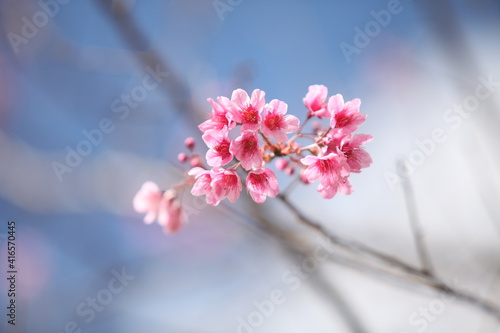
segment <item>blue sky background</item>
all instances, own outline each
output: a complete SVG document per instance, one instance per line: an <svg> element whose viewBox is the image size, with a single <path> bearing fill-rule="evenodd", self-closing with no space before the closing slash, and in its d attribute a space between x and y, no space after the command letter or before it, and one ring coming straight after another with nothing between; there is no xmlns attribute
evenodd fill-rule
<svg viewBox="0 0 500 333"><path fill-rule="evenodd" d="M230 94L234 88L263 89L268 101L275 98L288 102L289 112L302 119L307 113L301 102L310 84L326 84L330 94L342 93L346 99L362 98L362 110L369 118L359 131L375 136L367 146L375 164L352 179L355 194L326 201L311 187L300 187L290 198L307 214L343 236L356 239L411 263L417 263L401 184L389 185L386 173L396 173L396 162L419 148L414 141L429 139L434 128L443 128L448 138L410 175L429 249L442 276L454 279L492 300L499 300L498 260L500 233L498 200L500 186L497 127L499 94L497 90L454 130L443 118L443 113L473 93L480 77L500 78L499 53L499 1L400 1L401 10L348 62L340 47L342 42L354 45L355 27L363 29L373 18L371 11L386 10L390 1L355 1L243 0L220 18L211 0L159 0L69 1L15 53L8 34L21 34L24 16L30 20L41 8L37 1L1 0L0 9L0 233L5 233L8 219L17 221L19 280L18 332L60 332L68 321L76 321L83 332L237 332L238 320L255 310L253 302L263 300L276 288L285 290L287 301L254 332L417 332L407 317L436 297L405 290L332 262L324 265L295 292L282 282L282 274L299 261L251 217L245 216L249 202L243 198L235 205L236 213L225 206L199 208L179 234L166 236L157 225L146 226L130 206L134 194L145 180L154 180L166 189L182 177L183 167L176 159L185 136L196 136L200 153L204 149L196 126L210 110L206 98ZM470 306L453 302L426 331L496 332L499 325ZM171 74L122 120L112 110L113 101L142 83L148 63L154 67L158 58ZM85 137L82 131L96 129L103 118L110 118L114 129L60 182L52 167L53 161L64 162L67 146L75 149ZM87 297L95 297L122 266L136 278L87 324L75 311ZM315 243L315 239L278 202L268 201L258 212ZM131 36L132 46L122 36L133 29L118 29L107 10L117 17L126 12L144 39ZM331 297L344 300L361 326L354 329ZM0 302L7 303L5 279L0 279ZM176 77L187 93L183 95L169 84ZM188 108L178 107L178 102L188 103ZM4 273L6 262L2 258L0 266Z"/></svg>

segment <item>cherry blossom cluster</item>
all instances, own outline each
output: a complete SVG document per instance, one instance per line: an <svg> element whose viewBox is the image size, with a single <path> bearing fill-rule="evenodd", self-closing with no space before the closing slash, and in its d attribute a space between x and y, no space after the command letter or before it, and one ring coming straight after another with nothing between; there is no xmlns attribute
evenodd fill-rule
<svg viewBox="0 0 500 333"><path fill-rule="evenodd" d="M348 195L354 191L349 180L350 173L358 173L373 162L362 146L373 139L370 135L354 133L367 117L360 112L360 99L345 102L341 94L328 97L327 87L320 85L312 85L303 100L307 113L302 125L297 117L287 114L288 104L275 98L266 104L265 92L257 89L249 96L245 90L238 89L233 92L231 98L223 97L208 100L212 110L208 119L199 125L204 143L208 146L204 162L200 155L194 152L195 142L192 138L186 139L185 144L190 152L178 154L179 162L189 163L191 167L183 182L164 192L160 191L154 183L146 182L134 198L134 207L138 212L147 213L143 221L150 223L156 219L169 232L176 231L184 219L179 198L182 189L190 187L193 196L205 196L206 203L216 206L225 198L234 203L239 197L244 184L251 198L258 203L263 203L267 197L275 198L280 192L276 173L269 167L271 161L275 160L275 168L291 176L299 169L298 179L306 185L318 181L317 189L323 198L330 199L338 193ZM312 119L316 119L309 132L305 132L306 124ZM322 127L321 121L328 124Z"/></svg>

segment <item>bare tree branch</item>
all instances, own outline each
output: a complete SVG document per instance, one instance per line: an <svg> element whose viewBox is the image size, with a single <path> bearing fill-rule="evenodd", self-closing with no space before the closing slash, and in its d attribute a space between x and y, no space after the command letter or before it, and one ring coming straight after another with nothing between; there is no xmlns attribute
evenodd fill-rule
<svg viewBox="0 0 500 333"><path fill-rule="evenodd" d="M278 199L304 224L318 232L327 239L334 244L350 253L361 256L365 256L373 258L384 264L397 269L401 273L407 275L404 278L432 288L443 293L454 296L463 301L473 305L500 320L500 307L476 296L452 287L436 276L432 273L415 267L404 262L394 257L387 255L358 242L345 239L329 231L322 225L313 221L307 217L297 208L284 195L278 195ZM401 278L401 276L393 273L390 273L395 276Z"/></svg>
<svg viewBox="0 0 500 333"><path fill-rule="evenodd" d="M154 69L157 65L163 71L169 74L165 79L165 88L164 92L168 95L174 106L183 116L190 117L193 123L200 122L196 118L199 113L191 98L191 94L190 90L176 73L171 65L162 56L150 49L150 42L137 25L125 7L115 6L110 2L106 0L95 0L95 2L110 22L114 24L123 41L132 49L136 51L148 51L149 57L137 57L138 62L145 67L149 66Z"/></svg>
<svg viewBox="0 0 500 333"><path fill-rule="evenodd" d="M358 315L334 284L322 274L320 268L310 273L309 284L316 290L317 294L326 299L333 306L336 311L343 319L345 323L353 333L365 333L369 331L363 325ZM257 204L250 200L250 211L253 213L251 217L255 219L265 228L266 234L272 235L275 241L277 237L285 253L296 261L300 262L311 255L308 250L304 250L304 244L299 239L289 232L281 229L276 226L263 215L263 212Z"/></svg>
<svg viewBox="0 0 500 333"><path fill-rule="evenodd" d="M475 296L458 290L449 286L435 275L430 268L430 261L427 254L422 255L422 245L417 245L424 269L420 269L391 256L384 254L361 243L345 239L329 231L324 227L308 218L289 201L286 196L281 195L277 197L304 224L320 233L324 237L353 256L354 260L345 256L335 255L332 259L362 271L378 273L401 280L418 284L452 295L500 319L500 310L498 306ZM154 52L152 57L146 60L142 58L138 60L144 65L154 66L158 65L165 71L170 73L166 86L166 92L172 100L178 111L185 112L186 116L196 117L196 109L191 99L189 88L185 86L166 61ZM148 48L149 42L136 25L126 10L113 11L112 7L109 2L102 0L95 0L105 15L114 23L125 42L134 50L144 50ZM268 229L288 242L294 240L287 233L273 227ZM377 267L370 263L360 261L361 257L374 259L387 267ZM419 230L415 235L417 243L421 243L422 235ZM387 269L392 268L397 271L391 271ZM415 226L414 219L411 225Z"/></svg>
<svg viewBox="0 0 500 333"><path fill-rule="evenodd" d="M410 224L412 228L412 232L414 239L417 252L420 262L423 268L422 271L429 274L433 272L432 263L429 254L425 245L424 235L419 219L413 190L410 178L407 178L403 183L404 196ZM401 160L399 162L400 167L405 167L405 161Z"/></svg>

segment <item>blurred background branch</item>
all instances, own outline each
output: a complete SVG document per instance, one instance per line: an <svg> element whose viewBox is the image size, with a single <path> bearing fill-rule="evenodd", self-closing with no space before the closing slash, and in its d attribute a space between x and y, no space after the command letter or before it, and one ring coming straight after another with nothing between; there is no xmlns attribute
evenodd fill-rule
<svg viewBox="0 0 500 333"><path fill-rule="evenodd" d="M450 304L427 331L497 332L499 288L499 218L498 95L497 91L464 120L460 130L451 130L442 113L474 92L477 77L491 74L495 81L500 77L498 64L499 4L494 1L434 1L402 2L403 9L347 62L339 47L342 41L356 46L356 27L363 31L374 18L372 13L387 9L387 1L364 1L354 4L337 1L313 3L305 1L243 2L219 19L211 0L117 1L68 2L59 9L16 54L6 35L12 32L22 34L23 25L42 9L38 1L4 0L1 5L2 46L0 50L0 186L2 219L19 219L23 249L22 305L29 320L23 322L27 332L56 331L75 316L75 307L106 284L111 267L124 263L139 276L131 289L118 296L87 330L124 332L148 331L205 332L235 331L237 317L255 310L251 304L279 282L283 271L314 256L314 233L337 244L327 260L311 274L306 285L259 328L262 332L291 331L330 331L363 332L412 331L407 318L439 293L453 296L474 307ZM210 110L205 98L229 94L235 87L266 89L270 97L290 101L290 113L300 115L302 97L310 84L324 84L349 97L360 96L369 119L366 131L376 138L368 149L375 161L373 168L354 180L356 195L323 203L310 187L291 193L300 182L292 180L280 198L257 208L243 198L236 206L199 210L182 232L173 237L164 237L156 226L145 227L131 209L131 200L140 183L151 178L166 187L182 175L175 158L184 140ZM448 139L393 191L384 180L384 173L393 170L397 155L416 150L414 142L436 127L447 130ZM67 147L76 148L105 116L111 118L116 128L60 183L51 168L52 161L65 161ZM111 104L134 87L150 67L169 73L165 81L124 122L114 115ZM459 288L448 281L457 279L469 288Z"/></svg>

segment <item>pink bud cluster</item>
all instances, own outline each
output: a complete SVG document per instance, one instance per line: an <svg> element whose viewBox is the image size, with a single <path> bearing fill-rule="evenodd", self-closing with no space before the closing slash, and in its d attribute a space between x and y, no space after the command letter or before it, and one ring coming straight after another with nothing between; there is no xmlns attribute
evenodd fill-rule
<svg viewBox="0 0 500 333"><path fill-rule="evenodd" d="M200 156L194 152L194 140L189 137L184 144L190 151L189 155L182 152L177 158L182 162L190 162L192 168L188 171L186 181L181 184L191 187L191 193L195 196L205 196L207 203L215 206L225 199L235 203L243 189L242 177L246 188L252 199L258 203L263 203L267 197L276 197L279 193L279 186L275 172L268 167L269 162L276 158L276 169L282 170L288 175L293 175L298 168L300 173L300 178L305 185L319 180L318 190L323 198L333 198L337 193L346 194L352 193L352 187L349 181L350 173L358 173L373 162L361 145L372 140L371 135L361 134L353 134L366 119L366 115L359 112L360 100L356 99L346 102L340 94L329 97L327 87L320 85L312 85L303 100L308 113L302 125L297 117L287 114L288 104L275 98L266 104L264 91L256 89L250 96L242 89L235 90L230 99L226 97L219 97L215 100L207 99L213 110L208 119L199 125L203 140L208 148L205 157L208 167L205 166ZM144 221L148 223L158 215L158 222L163 225L169 224L160 219L157 206L161 204L163 196L145 195L143 187L136 196L134 203L149 200L154 204L146 205L135 205L137 211L148 213ZM312 118L328 119L328 126L323 127L316 122L309 133L304 132L306 123ZM171 212L164 203L161 211ZM169 219L177 223L178 218L170 216ZM313 141L306 145L300 144L306 140ZM170 201L175 203L177 199L170 197Z"/></svg>
<svg viewBox="0 0 500 333"><path fill-rule="evenodd" d="M182 163L190 162L191 167L195 167L200 166L204 163L200 155L194 152L195 147L196 145L195 140L191 137L189 137L185 139L184 144L189 151L189 153L185 153L183 152L178 155L178 160Z"/></svg>

